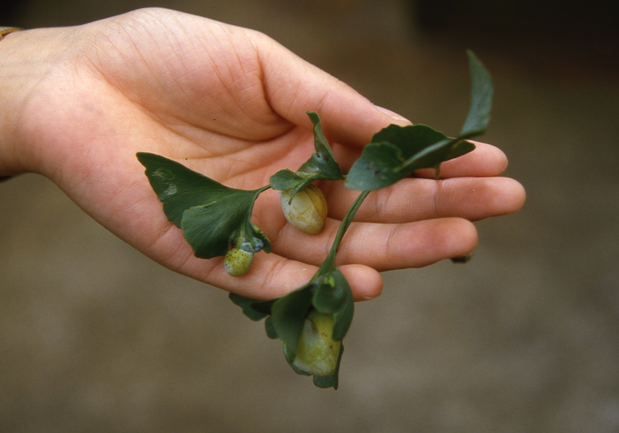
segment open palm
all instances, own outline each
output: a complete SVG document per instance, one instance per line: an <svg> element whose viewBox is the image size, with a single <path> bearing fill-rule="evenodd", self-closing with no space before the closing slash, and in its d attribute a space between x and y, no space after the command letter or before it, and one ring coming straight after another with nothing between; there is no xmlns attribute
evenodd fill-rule
<svg viewBox="0 0 619 433"><path fill-rule="evenodd" d="M79 27L22 32L46 40L50 48L38 57L45 57L45 74L29 87L21 108L17 135L31 161L23 165L52 179L79 205L105 227L158 262L185 275L246 296L263 299L277 297L307 282L327 253L340 220L358 192L346 190L340 182L321 185L329 203L329 222L321 235L306 235L289 226L280 211L277 191L263 192L255 206L254 221L272 241L273 254L258 253L250 273L236 279L225 274L221 258L203 260L195 258L180 231L168 221L135 156L136 152L152 152L174 159L230 187L252 189L266 185L271 175L283 168L297 169L314 151L311 124L305 113L309 110L318 112L342 168L348 169L372 134L391 123L405 124L404 120L379 109L344 84L302 60L260 33L164 9L146 9ZM358 213L337 257L357 299L376 296L383 286L377 271L425 265L472 251L478 238L471 220L513 212L521 206L525 195L518 182L497 177L507 165L504 155L492 146L480 144L474 152L443 165L443 180L405 179L392 187L371 194Z"/></svg>

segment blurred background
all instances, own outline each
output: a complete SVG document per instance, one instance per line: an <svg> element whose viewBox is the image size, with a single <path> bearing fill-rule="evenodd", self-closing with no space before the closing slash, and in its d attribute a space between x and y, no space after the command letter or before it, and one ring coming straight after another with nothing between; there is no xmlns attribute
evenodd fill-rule
<svg viewBox="0 0 619 433"><path fill-rule="evenodd" d="M263 31L301 56L356 88L374 102L452 135L458 132L468 109L469 81L465 49L472 48L493 74L496 88L493 119L485 139L503 149L511 160L506 175L518 179L527 188L528 200L521 213L477 223L481 239L473 260L464 266L444 261L427 268L385 273L385 293L374 301L358 304L354 323L347 338L338 391L316 389L309 378L295 375L285 362L278 342L267 339L262 323L249 322L221 291L173 273L144 258L90 219L45 178L27 174L0 184L0 375L0 431L5 432L334 432L619 432L619 410L619 152L619 6L609 2L452 0L316 0L312 2L293 0L120 0L62 1L24 0L2 6L0 24L27 28L79 24L147 6L164 6Z"/></svg>

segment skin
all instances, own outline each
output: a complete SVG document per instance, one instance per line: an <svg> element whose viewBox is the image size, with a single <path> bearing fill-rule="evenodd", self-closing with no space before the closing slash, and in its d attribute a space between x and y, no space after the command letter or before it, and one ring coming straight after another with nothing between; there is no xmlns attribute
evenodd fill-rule
<svg viewBox="0 0 619 433"><path fill-rule="evenodd" d="M266 299L283 295L307 282L324 259L340 220L358 192L346 190L341 182L322 185L330 208L326 228L320 235L304 235L288 225L279 208L279 196L274 190L263 193L256 203L253 220L273 242L273 254L257 253L251 271L237 279L226 274L221 258L205 260L195 258L180 231L168 221L134 154L139 151L156 153L179 161L231 187L253 189L267 184L270 175L283 168L297 169L313 151L312 125L304 112L308 110L318 112L342 168L348 169L375 132L391 123L408 124L401 116L379 108L340 81L299 58L263 34L198 17L162 9L146 9L77 27L28 30L9 34L0 43L0 94L3 100L0 121L0 176L31 172L48 177L96 221L152 259L181 274L248 297ZM432 180L432 172L419 173L422 179L406 179L387 189L372 193L362 206L341 247L337 261L357 300L377 297L383 288L379 271L422 266L473 251L478 237L472 221L515 212L524 204L525 192L517 181L499 177L508 164L505 155L496 147L480 143L475 152L444 164L439 182Z"/></svg>

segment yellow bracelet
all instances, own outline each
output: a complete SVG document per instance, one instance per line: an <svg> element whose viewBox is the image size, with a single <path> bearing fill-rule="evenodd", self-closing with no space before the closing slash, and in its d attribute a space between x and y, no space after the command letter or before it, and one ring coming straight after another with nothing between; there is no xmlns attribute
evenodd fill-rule
<svg viewBox="0 0 619 433"><path fill-rule="evenodd" d="M17 31L22 30L21 28L13 27L4 27L0 26L0 40L7 34Z"/></svg>

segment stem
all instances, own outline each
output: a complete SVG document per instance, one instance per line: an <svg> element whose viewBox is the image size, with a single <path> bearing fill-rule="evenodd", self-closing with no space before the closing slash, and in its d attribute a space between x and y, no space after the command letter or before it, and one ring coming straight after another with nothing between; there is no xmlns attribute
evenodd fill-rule
<svg viewBox="0 0 619 433"><path fill-rule="evenodd" d="M349 209L343 219L339 227L335 237L330 251L320 268L310 282L313 282L321 276L334 271L335 269L335 257L343 238L353 219L357 211L367 196L371 191L365 190L359 195Z"/></svg>
<svg viewBox="0 0 619 433"><path fill-rule="evenodd" d="M256 201L261 193L271 188L270 184L257 189L252 191L254 192L253 202L250 208L249 207L249 211L250 219L253 212L253 209Z"/></svg>
<svg viewBox="0 0 619 433"><path fill-rule="evenodd" d="M261 193L271 188L272 186L268 185L252 191L254 194L252 204L248 209L247 216L245 223L239 230L234 232L231 236L231 242L232 246L237 246L249 252L257 252L265 248L265 245L263 241L252 234L250 241L248 238L247 233L257 232L263 235L261 230L251 222L251 218L256 200ZM251 244L251 251L241 247L247 243ZM270 253L270 244L267 238L267 247L266 251ZM236 239L232 237L238 235ZM234 245L240 241L240 244Z"/></svg>

